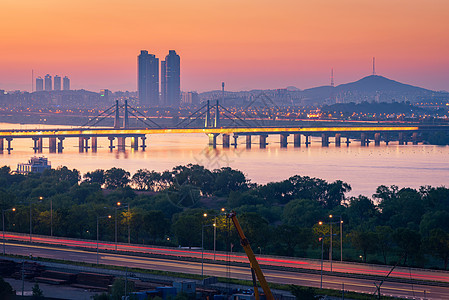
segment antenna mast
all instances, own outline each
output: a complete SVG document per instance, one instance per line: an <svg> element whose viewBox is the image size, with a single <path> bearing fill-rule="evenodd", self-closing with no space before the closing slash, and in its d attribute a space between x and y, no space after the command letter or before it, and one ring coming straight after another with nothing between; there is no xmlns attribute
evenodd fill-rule
<svg viewBox="0 0 449 300"><path fill-rule="evenodd" d="M331 68L331 84L330 82L331 87L334 87L334 79L333 68Z"/></svg>
<svg viewBox="0 0 449 300"><path fill-rule="evenodd" d="M375 57L373 57L373 73L372 74L373 76L376 75L375 68Z"/></svg>

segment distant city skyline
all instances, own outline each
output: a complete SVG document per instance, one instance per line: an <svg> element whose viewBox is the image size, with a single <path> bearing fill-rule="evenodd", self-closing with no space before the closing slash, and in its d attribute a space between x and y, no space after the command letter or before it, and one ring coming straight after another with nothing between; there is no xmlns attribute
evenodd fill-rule
<svg viewBox="0 0 449 300"><path fill-rule="evenodd" d="M284 0L281 4L270 1L231 1L223 2L195 0L189 1L154 2L131 0L127 4L114 0L105 7L103 1L86 1L53 3L27 1L5 1L1 7L9 13L0 19L0 24L5 30L0 33L3 46L0 50L0 90L32 90L31 69L36 74L67 74L73 81L72 88L96 91L103 89L137 91L137 82L135 56L140 49L150 49L155 56L163 58L171 48L182 54L181 91L219 90L224 80L228 91L281 88L293 85L301 89L330 84L330 71L333 67L335 85L353 81L372 73L372 57L376 56L376 74L433 90L449 90L449 57L446 52L449 45L449 2L441 0L428 2L420 0L374 1L343 0L338 2L327 0L308 1ZM103 15L92 12L106 9Z"/></svg>

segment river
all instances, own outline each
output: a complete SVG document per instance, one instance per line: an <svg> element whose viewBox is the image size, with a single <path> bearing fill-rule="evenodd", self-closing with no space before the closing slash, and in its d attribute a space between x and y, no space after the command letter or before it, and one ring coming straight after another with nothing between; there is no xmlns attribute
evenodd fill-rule
<svg viewBox="0 0 449 300"><path fill-rule="evenodd" d="M396 185L400 187L409 187L418 188L423 185L442 186L449 186L449 146L419 145L399 145L393 141L387 146L383 143L378 147L374 147L373 143L368 147L361 147L359 141L353 140L349 147L342 143L342 147L335 147L332 143L328 148L321 147L321 139L313 138L310 147L293 148L293 136L289 136L289 144L287 148L280 148L279 135L268 136L266 149L259 149L258 138L253 137L252 149L245 149L245 137L240 137L238 148L223 149L219 144L215 150L208 147L208 137L203 134L159 134L147 136L147 151L134 151L129 147L123 152L109 151L107 138L98 138L98 152L78 152L78 138L67 138L64 142L64 150L62 154L49 154L48 139L44 139L44 152L37 155L47 157L54 167L65 166L79 170L82 174L96 169L123 168L132 174L139 169L145 168L150 170L163 171L179 165L199 164L211 169L228 166L243 171L251 181L259 184L283 180L294 175L317 177L329 181L342 180L353 186L349 195L360 195L371 196L379 185ZM34 153L32 149L33 143L32 139L13 139L12 144L13 149L10 155L5 151L0 156L0 165L9 165L14 171L18 163L27 161ZM41 128L67 128L67 126L27 125L0 123L0 129ZM221 136L217 140L221 143ZM128 146L131 142L127 139Z"/></svg>

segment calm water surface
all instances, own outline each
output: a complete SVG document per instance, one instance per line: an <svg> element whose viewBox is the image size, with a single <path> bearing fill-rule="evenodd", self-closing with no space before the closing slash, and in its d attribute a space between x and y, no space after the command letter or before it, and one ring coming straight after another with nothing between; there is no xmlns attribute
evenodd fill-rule
<svg viewBox="0 0 449 300"><path fill-rule="evenodd" d="M340 179L350 184L353 190L349 195L362 195L370 196L374 193L377 186L394 184L400 187L410 187L417 188L422 185L449 186L449 146L417 145L400 145L391 142L389 146L383 144L379 147L360 147L358 141L353 141L348 148L344 143L339 149L332 144L327 148L322 148L320 138L314 138L310 147L293 148L293 136L289 137L288 149L280 149L279 135L269 136L267 140L269 144L266 149L259 149L258 138L253 137L252 149L245 149L245 138L240 136L238 148L222 149L220 144L214 149L209 148L207 135L200 134L163 134L147 136L147 151L135 151L127 147L126 152L109 151L107 138L98 138L98 149L96 153L89 152L78 153L78 138L65 138L64 143L64 154L50 154L48 148L48 139L44 139L44 147L42 155L49 158L53 167L64 166L77 169L83 174L96 169L106 169L117 167L125 169L132 174L143 167L150 170L163 171L178 165L199 164L211 169L227 166L241 170L252 182L263 183L282 180L294 175L317 177L330 181ZM15 170L18 162L26 162L34 153L32 149L34 142L30 139L14 139L12 143L13 151L8 156L7 151L0 155L0 165L8 165ZM64 126L24 125L0 123L0 129L41 128L61 128ZM128 147L131 140L127 139ZM221 143L221 136L217 139Z"/></svg>

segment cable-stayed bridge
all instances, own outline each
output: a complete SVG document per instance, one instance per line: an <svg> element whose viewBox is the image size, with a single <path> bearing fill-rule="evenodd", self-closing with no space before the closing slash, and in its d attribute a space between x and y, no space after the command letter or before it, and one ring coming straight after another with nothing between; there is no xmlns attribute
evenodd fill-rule
<svg viewBox="0 0 449 300"><path fill-rule="evenodd" d="M117 102L98 116L77 128L63 129L36 129L4 130L0 131L0 152L7 151L9 155L13 149L13 139L26 138L33 140L33 149L35 153L42 153L44 139L48 139L49 153L63 153L63 143L66 138L79 138L79 152L90 151L97 152L98 144L98 138L107 138L109 142L109 147L111 151L116 147L120 152L126 149L128 139L131 148L145 150L147 135L159 134L194 133L205 133L209 138L210 147L216 147L220 135L222 139L221 144L223 148L237 147L239 137L245 138L245 146L250 149L254 142L264 149L267 145L267 136L272 135L279 135L280 147L287 148L289 135L293 135L293 147L309 146L311 142L311 136L321 136L321 146L327 147L332 143L338 147L345 143L347 147L351 143L350 139L360 140L361 146L368 146L372 142L378 147L383 141L388 145L389 141L398 140L400 145L410 142L415 145L419 143L421 134L427 131L449 131L449 126L445 125L389 124L380 124L332 125L326 126L320 125L294 126L269 126L264 123L262 118L245 119L232 112L217 101L212 105L208 101L201 107L187 117L182 119L174 126L169 127L160 125L131 106L125 100L123 104ZM114 127L99 127L102 121L109 118L114 118ZM141 127L130 127L130 117L142 123ZM260 116L257 110L253 110L253 115ZM119 113L123 111L123 119Z"/></svg>

